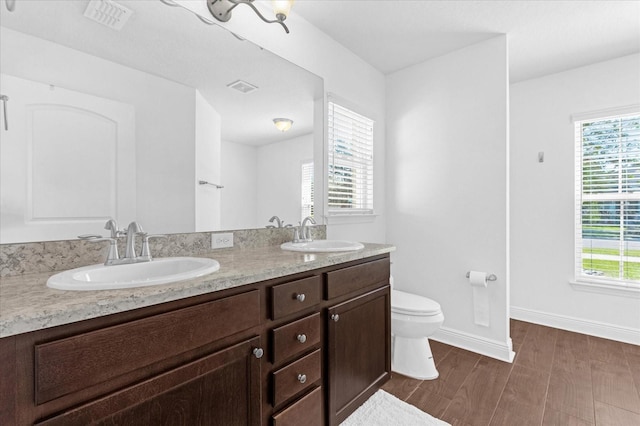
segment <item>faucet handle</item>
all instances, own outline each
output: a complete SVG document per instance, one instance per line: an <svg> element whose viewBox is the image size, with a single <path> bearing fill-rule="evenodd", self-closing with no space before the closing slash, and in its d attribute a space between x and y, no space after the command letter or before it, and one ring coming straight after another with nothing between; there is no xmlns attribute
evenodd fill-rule
<svg viewBox="0 0 640 426"><path fill-rule="evenodd" d="M143 239L142 247L141 252L139 259L143 261L151 261L152 259L149 244L149 239L154 238L167 238L167 235L161 234L149 234L145 232L140 232L139 234Z"/></svg>
<svg viewBox="0 0 640 426"><path fill-rule="evenodd" d="M117 238L103 237L99 235L92 234L88 234L84 235L80 235L79 238L89 242L93 242L110 241L109 251L104 265L110 265L114 263L119 260L119 256L117 244Z"/></svg>

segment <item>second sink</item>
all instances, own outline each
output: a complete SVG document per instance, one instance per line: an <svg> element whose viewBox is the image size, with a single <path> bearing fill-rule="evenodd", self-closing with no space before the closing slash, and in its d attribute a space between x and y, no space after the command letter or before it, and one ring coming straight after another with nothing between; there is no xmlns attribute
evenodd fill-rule
<svg viewBox="0 0 640 426"><path fill-rule="evenodd" d="M355 251L364 248L364 245L358 242L339 240L315 240L308 242L304 242L298 243L288 242L281 245L281 249L289 251L308 252L336 252Z"/></svg>

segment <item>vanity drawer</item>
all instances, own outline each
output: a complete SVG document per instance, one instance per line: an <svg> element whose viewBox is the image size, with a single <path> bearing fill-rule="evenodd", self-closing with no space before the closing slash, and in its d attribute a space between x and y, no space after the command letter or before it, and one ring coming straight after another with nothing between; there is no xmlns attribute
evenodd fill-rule
<svg viewBox="0 0 640 426"><path fill-rule="evenodd" d="M277 364L287 359L312 347L320 342L320 314L317 313L277 328L272 331L273 335L273 356L272 358L273 364Z"/></svg>
<svg viewBox="0 0 640 426"><path fill-rule="evenodd" d="M260 290L249 292L141 319L51 342L35 345L35 402L39 404L87 388L218 340L260 324Z"/></svg>
<svg viewBox="0 0 640 426"><path fill-rule="evenodd" d="M272 304L272 312L271 319L275 320L316 305L320 302L321 278L319 275L274 286L271 288Z"/></svg>
<svg viewBox="0 0 640 426"><path fill-rule="evenodd" d="M390 262L389 258L385 258L353 266L326 273L326 288L325 297L327 300L344 295L378 284L381 286L388 284L390 275Z"/></svg>
<svg viewBox="0 0 640 426"><path fill-rule="evenodd" d="M303 424L306 426L322 426L324 423L323 418L322 399L322 387L317 387L300 399L273 416L273 426L298 426Z"/></svg>
<svg viewBox="0 0 640 426"><path fill-rule="evenodd" d="M319 349L280 369L273 373L273 404L275 408L295 395L300 393L312 385L321 378L321 350Z"/></svg>

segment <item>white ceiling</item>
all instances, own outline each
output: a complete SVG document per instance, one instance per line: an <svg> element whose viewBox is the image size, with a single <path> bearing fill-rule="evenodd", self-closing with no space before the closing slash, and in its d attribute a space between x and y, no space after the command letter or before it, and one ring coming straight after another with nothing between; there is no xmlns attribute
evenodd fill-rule
<svg viewBox="0 0 640 426"><path fill-rule="evenodd" d="M295 14L299 15L385 74L404 68L501 34L508 34L510 73L510 81L516 82L634 53L640 51L640 1L466 1L454 0L442 1L420 0L296 0L290 20L291 32L295 36Z"/></svg>

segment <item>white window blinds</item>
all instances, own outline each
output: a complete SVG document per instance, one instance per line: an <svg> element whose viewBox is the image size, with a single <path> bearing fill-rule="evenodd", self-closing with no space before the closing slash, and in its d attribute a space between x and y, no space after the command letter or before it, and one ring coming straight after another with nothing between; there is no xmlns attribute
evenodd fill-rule
<svg viewBox="0 0 640 426"><path fill-rule="evenodd" d="M309 216L313 217L314 213L314 179L313 175L314 169L314 165L313 161L303 162L301 169L301 214L300 221Z"/></svg>
<svg viewBox="0 0 640 426"><path fill-rule="evenodd" d="M373 214L373 129L374 121L368 118L329 100L328 107L328 214Z"/></svg>
<svg viewBox="0 0 640 426"><path fill-rule="evenodd" d="M632 282L640 282L640 113L612 117L575 121L576 141L576 279L584 278Z"/></svg>

